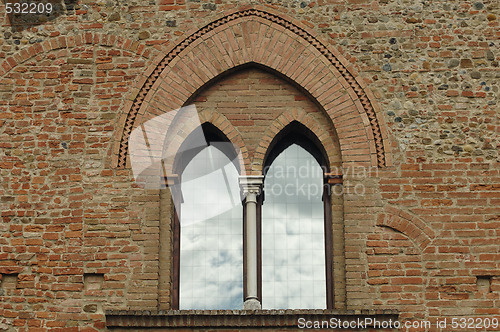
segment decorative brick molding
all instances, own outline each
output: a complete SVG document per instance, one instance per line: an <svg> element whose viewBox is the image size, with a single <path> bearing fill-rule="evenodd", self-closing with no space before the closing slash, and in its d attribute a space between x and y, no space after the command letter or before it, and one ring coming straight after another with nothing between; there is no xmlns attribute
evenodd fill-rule
<svg viewBox="0 0 500 332"><path fill-rule="evenodd" d="M212 329L219 328L227 328L242 329L255 327L264 328L298 328L298 318L304 318L309 321L329 321L332 317L345 321L354 321L369 318L383 322L398 320L398 312L394 310L364 310L360 311L348 310L265 310L248 311L216 310L176 310L152 312L148 311L112 311L106 311L106 328L159 328L163 327L176 329L185 328L208 328Z"/></svg>
<svg viewBox="0 0 500 332"><path fill-rule="evenodd" d="M52 38L40 43L36 43L7 58L0 63L0 77L5 75L17 66L41 53L46 53L58 49L78 47L84 45L98 45L118 48L141 56L147 59L155 59L157 50L145 49L145 44L118 36L91 32L86 32L72 36L63 36Z"/></svg>
<svg viewBox="0 0 500 332"><path fill-rule="evenodd" d="M382 226L391 228L404 234L415 243L415 245L423 251L431 243L435 236L435 232L421 220L415 216L409 213L390 206L387 206L385 214L380 214L377 221L377 226Z"/></svg>
<svg viewBox="0 0 500 332"><path fill-rule="evenodd" d="M321 106L331 118L337 129L342 152L348 155L343 162L353 163L383 167L390 163L385 153L388 145L383 145L387 135L377 119L373 98L361 79L356 79L347 67L346 62L338 52L326 46L310 32L280 15L254 8L250 8L226 15L191 34L176 45L160 60L156 66L142 76L137 83L138 88L130 95L118 124L118 130L114 147L112 165L121 168L127 167L128 139L131 131L146 119L181 107L198 90L222 73L249 63L256 63L276 71L306 90Z"/></svg>
<svg viewBox="0 0 500 332"><path fill-rule="evenodd" d="M245 145L240 133L237 128L233 126L229 120L222 114L216 111L212 110L207 110L200 112L199 117L202 124L207 122L212 124L224 133L224 134L230 142L240 149L239 151L243 160L239 160L240 162L240 169L244 170L244 165L249 163L249 154L248 149Z"/></svg>
<svg viewBox="0 0 500 332"><path fill-rule="evenodd" d="M296 121L302 124L317 136L327 154L328 159L330 165L333 165L339 162L336 153L338 153L338 149L327 130L316 120L306 112L299 110L291 110L291 111L283 113L274 120L262 137L262 138L252 160L252 171L257 171L261 174L265 156L271 143L277 134L288 125L294 121ZM255 169L255 167L260 167L260 169Z"/></svg>
<svg viewBox="0 0 500 332"><path fill-rule="evenodd" d="M245 146L244 141L239 132L223 114L213 110L203 110L199 115L200 124L210 123L220 130L237 149L241 153L241 157L239 161L239 167L243 170L246 164L249 164L249 155L248 148ZM175 154L182 144L182 140L174 140L171 146L168 146L168 150ZM174 174L175 172L172 168L173 164L166 163L165 168L166 174ZM195 128L187 127L182 130L187 138Z"/></svg>

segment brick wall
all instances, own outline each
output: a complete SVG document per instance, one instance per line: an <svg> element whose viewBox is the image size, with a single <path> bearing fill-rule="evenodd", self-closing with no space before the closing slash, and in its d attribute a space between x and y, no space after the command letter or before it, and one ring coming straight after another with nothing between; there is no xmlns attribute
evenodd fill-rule
<svg viewBox="0 0 500 332"><path fill-rule="evenodd" d="M335 229L344 229L343 261L345 272L345 305L347 309L398 309L402 319L435 319L450 316L474 317L500 315L500 257L498 246L500 222L498 70L499 6L496 1L454 1L438 2L341 0L295 1L140 1L117 4L83 0L72 6L69 0L58 15L38 24L10 26L11 16L1 16L0 65L0 330L18 331L60 328L88 331L105 329L104 309L151 310L158 308L159 269L160 215L160 192L136 187L129 167L116 167L128 113L141 92L140 88L165 55L192 32L231 13L252 7L287 18L326 46L338 60L339 68L322 58L320 54L301 41L306 56L275 66L285 72L288 64L294 86L268 69L238 71L218 81L209 80L232 62L244 61L235 50L246 50L246 45L214 44L225 56L209 58L203 52L192 51L204 61L218 59L198 85L165 81L172 76L163 75L157 84L171 95L162 107L144 103L133 127L160 111L192 100L205 115L214 110L225 116L248 149L246 162L262 160L266 144L277 130L268 125L292 108L281 120L310 117L315 133L328 132L331 159L344 164L343 224ZM314 68L329 68L355 106L326 107L325 96L318 93L326 83L311 90L306 76L327 75ZM364 104L354 102L357 97L348 78L339 74L346 67L372 104L381 129L387 164L377 168L377 145ZM271 68L283 43L263 34L262 62ZM298 42L299 37L282 25L277 31ZM189 64L180 53L169 66ZM362 196L353 193L360 183L365 190ZM349 140L351 127L357 140ZM252 91L258 91L259 100L252 98Z"/></svg>
<svg viewBox="0 0 500 332"><path fill-rule="evenodd" d="M222 80L215 82L207 89L198 93L191 102L195 104L199 112L217 112L222 114L231 124L241 137L248 152L248 158L253 160L257 150L265 152L268 146L262 145L263 149L258 149L263 141L263 136L273 125L282 128L288 124L291 119L298 119L300 115L302 123L306 117L317 124L318 136L324 132L328 137L328 143L338 150L338 142L334 128L330 125L329 118L302 92L280 77L256 68L248 68L237 72ZM330 159L339 165L339 150L330 154Z"/></svg>

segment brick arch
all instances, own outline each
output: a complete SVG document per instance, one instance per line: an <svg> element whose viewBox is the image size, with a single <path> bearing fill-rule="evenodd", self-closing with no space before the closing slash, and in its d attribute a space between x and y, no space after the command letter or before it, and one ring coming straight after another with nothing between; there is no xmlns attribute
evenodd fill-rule
<svg viewBox="0 0 500 332"><path fill-rule="evenodd" d="M389 309L393 308L401 311L399 318L401 322L427 319L425 303L426 298L425 291L429 284L429 276L421 246L406 234L391 226L381 225L380 229L367 235L366 260L366 284L365 292L373 299L373 305Z"/></svg>
<svg viewBox="0 0 500 332"><path fill-rule="evenodd" d="M388 227L402 233L412 240L420 250L424 251L433 240L435 237L435 232L421 220L415 216L409 213L391 206L387 206L386 213L379 214L377 222L377 226Z"/></svg>
<svg viewBox="0 0 500 332"><path fill-rule="evenodd" d="M201 87L219 75L241 65L255 63L268 67L280 73L309 93L328 115L336 127L342 152L347 157L343 159L344 164L352 163L358 165L383 167L391 163L385 152L388 148L385 128L376 117L377 106L371 93L360 78L352 74L353 70L337 51L321 42L313 33L295 23L292 19L266 8L256 6L225 15L192 33L173 46L155 67L144 73L129 99L119 120L119 126L113 151L113 165L122 168L127 166L128 140L131 131L141 123L146 114L158 115L179 108Z"/></svg>
<svg viewBox="0 0 500 332"><path fill-rule="evenodd" d="M90 32L87 32L72 36L62 36L50 38L42 42L34 44L17 52L0 63L0 76L3 76L18 65L40 54L59 49L76 47L84 45L98 45L112 47L127 51L151 60L156 57L156 50L147 49L144 44L119 36Z"/></svg>
<svg viewBox="0 0 500 332"><path fill-rule="evenodd" d="M285 112L278 116L269 126L262 138L256 150L252 160L252 171L257 172L261 174L265 156L271 143L277 134L293 121L299 122L313 132L319 140L327 153L329 164L332 166L340 161L334 158L335 154L333 152L337 151L338 149L329 134L321 125L317 120L307 113L301 110L290 110L289 112Z"/></svg>
<svg viewBox="0 0 500 332"><path fill-rule="evenodd" d="M199 113L200 124L209 123L213 125L221 131L231 143L238 147L241 154L239 160L239 165L242 173L245 169L245 165L249 164L249 153L247 148L240 133L223 114L212 110L205 110ZM179 149L182 143L182 140L175 140L167 147L171 151L170 155L176 155L176 153ZM190 135L195 128L191 127L192 128L182 128L186 137ZM166 165L166 170L167 174L173 174L173 165Z"/></svg>

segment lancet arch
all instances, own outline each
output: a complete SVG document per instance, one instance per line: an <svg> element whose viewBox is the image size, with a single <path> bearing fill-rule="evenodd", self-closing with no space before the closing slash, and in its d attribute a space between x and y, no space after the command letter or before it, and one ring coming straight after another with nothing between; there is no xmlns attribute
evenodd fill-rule
<svg viewBox="0 0 500 332"><path fill-rule="evenodd" d="M377 106L372 95L362 80L354 76L345 59L334 49L326 46L311 32L295 23L291 19L260 7L254 7L227 14L192 33L177 44L148 71L144 73L126 104L118 124L119 130L114 143L113 158L113 166L122 168L127 166L128 138L132 130L146 119L180 108L201 87L224 72L246 64L255 63L275 70L308 92L330 117L338 134L344 165L351 164L382 167L390 165L390 158L385 154L388 148L385 128L376 116Z"/></svg>

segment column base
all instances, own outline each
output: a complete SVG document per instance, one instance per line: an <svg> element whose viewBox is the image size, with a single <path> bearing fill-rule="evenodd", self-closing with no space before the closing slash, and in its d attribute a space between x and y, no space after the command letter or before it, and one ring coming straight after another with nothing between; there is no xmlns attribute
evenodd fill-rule
<svg viewBox="0 0 500 332"><path fill-rule="evenodd" d="M245 300L243 307L243 310L260 310L262 309L261 304L257 299L252 298L250 299Z"/></svg>

